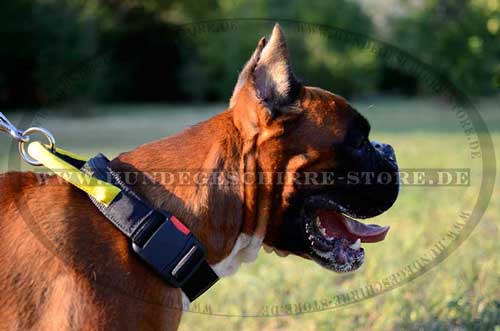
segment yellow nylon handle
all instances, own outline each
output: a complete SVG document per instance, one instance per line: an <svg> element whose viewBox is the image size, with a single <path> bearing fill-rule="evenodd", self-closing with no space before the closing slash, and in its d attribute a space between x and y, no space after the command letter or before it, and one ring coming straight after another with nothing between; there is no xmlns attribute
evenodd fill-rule
<svg viewBox="0 0 500 331"><path fill-rule="evenodd" d="M106 206L110 204L121 191L118 187L88 175L84 173L79 169L59 158L38 142L29 143L28 150L28 154L53 172L58 176L74 186L80 189L93 197L98 201ZM69 152L61 150L62 154L73 156L77 159L84 160L83 158Z"/></svg>

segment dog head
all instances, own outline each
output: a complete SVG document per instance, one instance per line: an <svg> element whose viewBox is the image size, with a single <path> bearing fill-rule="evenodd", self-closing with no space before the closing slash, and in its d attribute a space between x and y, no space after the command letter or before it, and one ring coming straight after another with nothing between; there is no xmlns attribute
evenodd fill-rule
<svg viewBox="0 0 500 331"><path fill-rule="evenodd" d="M363 219L378 215L390 208L398 195L398 170L393 149L388 145L369 141L370 125L344 98L319 88L303 86L293 75L283 31L276 25L268 42L263 37L259 42L255 51L241 72L230 103L236 126L245 141L245 170L253 169L261 175L255 190L245 189L245 199L247 203L247 219L265 220L264 244L281 252L295 254L315 261L327 268L340 273L357 269L364 262L364 252L359 243L382 241L389 228L371 224L367 225L353 218Z"/></svg>

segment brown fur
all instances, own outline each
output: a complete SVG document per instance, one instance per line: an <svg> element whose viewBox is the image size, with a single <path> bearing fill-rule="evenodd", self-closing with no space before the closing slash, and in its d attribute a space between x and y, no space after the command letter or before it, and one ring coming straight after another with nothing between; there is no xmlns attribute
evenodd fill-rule
<svg viewBox="0 0 500 331"><path fill-rule="evenodd" d="M160 280L133 255L126 239L95 208L84 193L52 176L42 184L33 173L9 173L0 176L0 330L176 330L181 317L181 293ZM252 80L241 84L232 99L230 109L177 135L144 145L113 160L112 167L119 171L138 171L144 174L155 170L178 169L211 171L262 172L270 174L266 184L254 185L178 186L164 183L153 177L145 177L147 183L138 183L133 189L157 207L170 211L187 224L207 249L209 262L213 265L228 255L240 233L255 234L265 238L265 242L271 246L279 240L280 227L284 226L283 213L295 187L277 188L272 174L281 171L325 170L333 165L332 143L342 140L350 119L358 115L342 98L317 88L302 88L295 104L302 111L273 116L257 98Z"/></svg>

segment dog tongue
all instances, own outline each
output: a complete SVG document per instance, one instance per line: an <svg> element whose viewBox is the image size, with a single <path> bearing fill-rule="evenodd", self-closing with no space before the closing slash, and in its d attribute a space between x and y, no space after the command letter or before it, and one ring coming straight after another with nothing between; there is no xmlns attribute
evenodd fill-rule
<svg viewBox="0 0 500 331"><path fill-rule="evenodd" d="M325 229L328 236L341 237L354 241L359 238L365 243L371 243L383 241L388 232L390 227L386 226L382 227L375 224L365 224L345 216L339 213L327 210L321 210L317 213L322 227Z"/></svg>

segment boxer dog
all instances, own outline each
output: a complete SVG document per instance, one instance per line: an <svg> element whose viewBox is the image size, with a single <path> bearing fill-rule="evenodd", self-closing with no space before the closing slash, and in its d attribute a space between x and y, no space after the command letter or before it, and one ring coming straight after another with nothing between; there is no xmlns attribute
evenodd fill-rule
<svg viewBox="0 0 500 331"><path fill-rule="evenodd" d="M252 262L263 245L284 255L291 253L312 260L333 271L344 272L358 269L364 260L364 251L359 242L377 242L385 237L389 227L368 225L356 220L378 215L392 206L398 193L396 160L390 146L369 141L370 125L344 98L319 88L303 86L292 73L284 36L277 24L268 42L263 37L240 75L227 110L176 135L143 145L114 159L110 167L123 174L136 173L141 178L129 184L134 191L157 208L170 211L185 223L207 249L207 259L220 278L234 273L242 262ZM181 317L183 293L162 281L134 255L126 238L101 215L84 193L52 176L41 182L35 173L12 173L0 176L0 330L176 330ZM163 180L152 173L177 169L210 174L211 184L195 182L187 186ZM228 173L238 174L229 183L224 179Z"/></svg>

